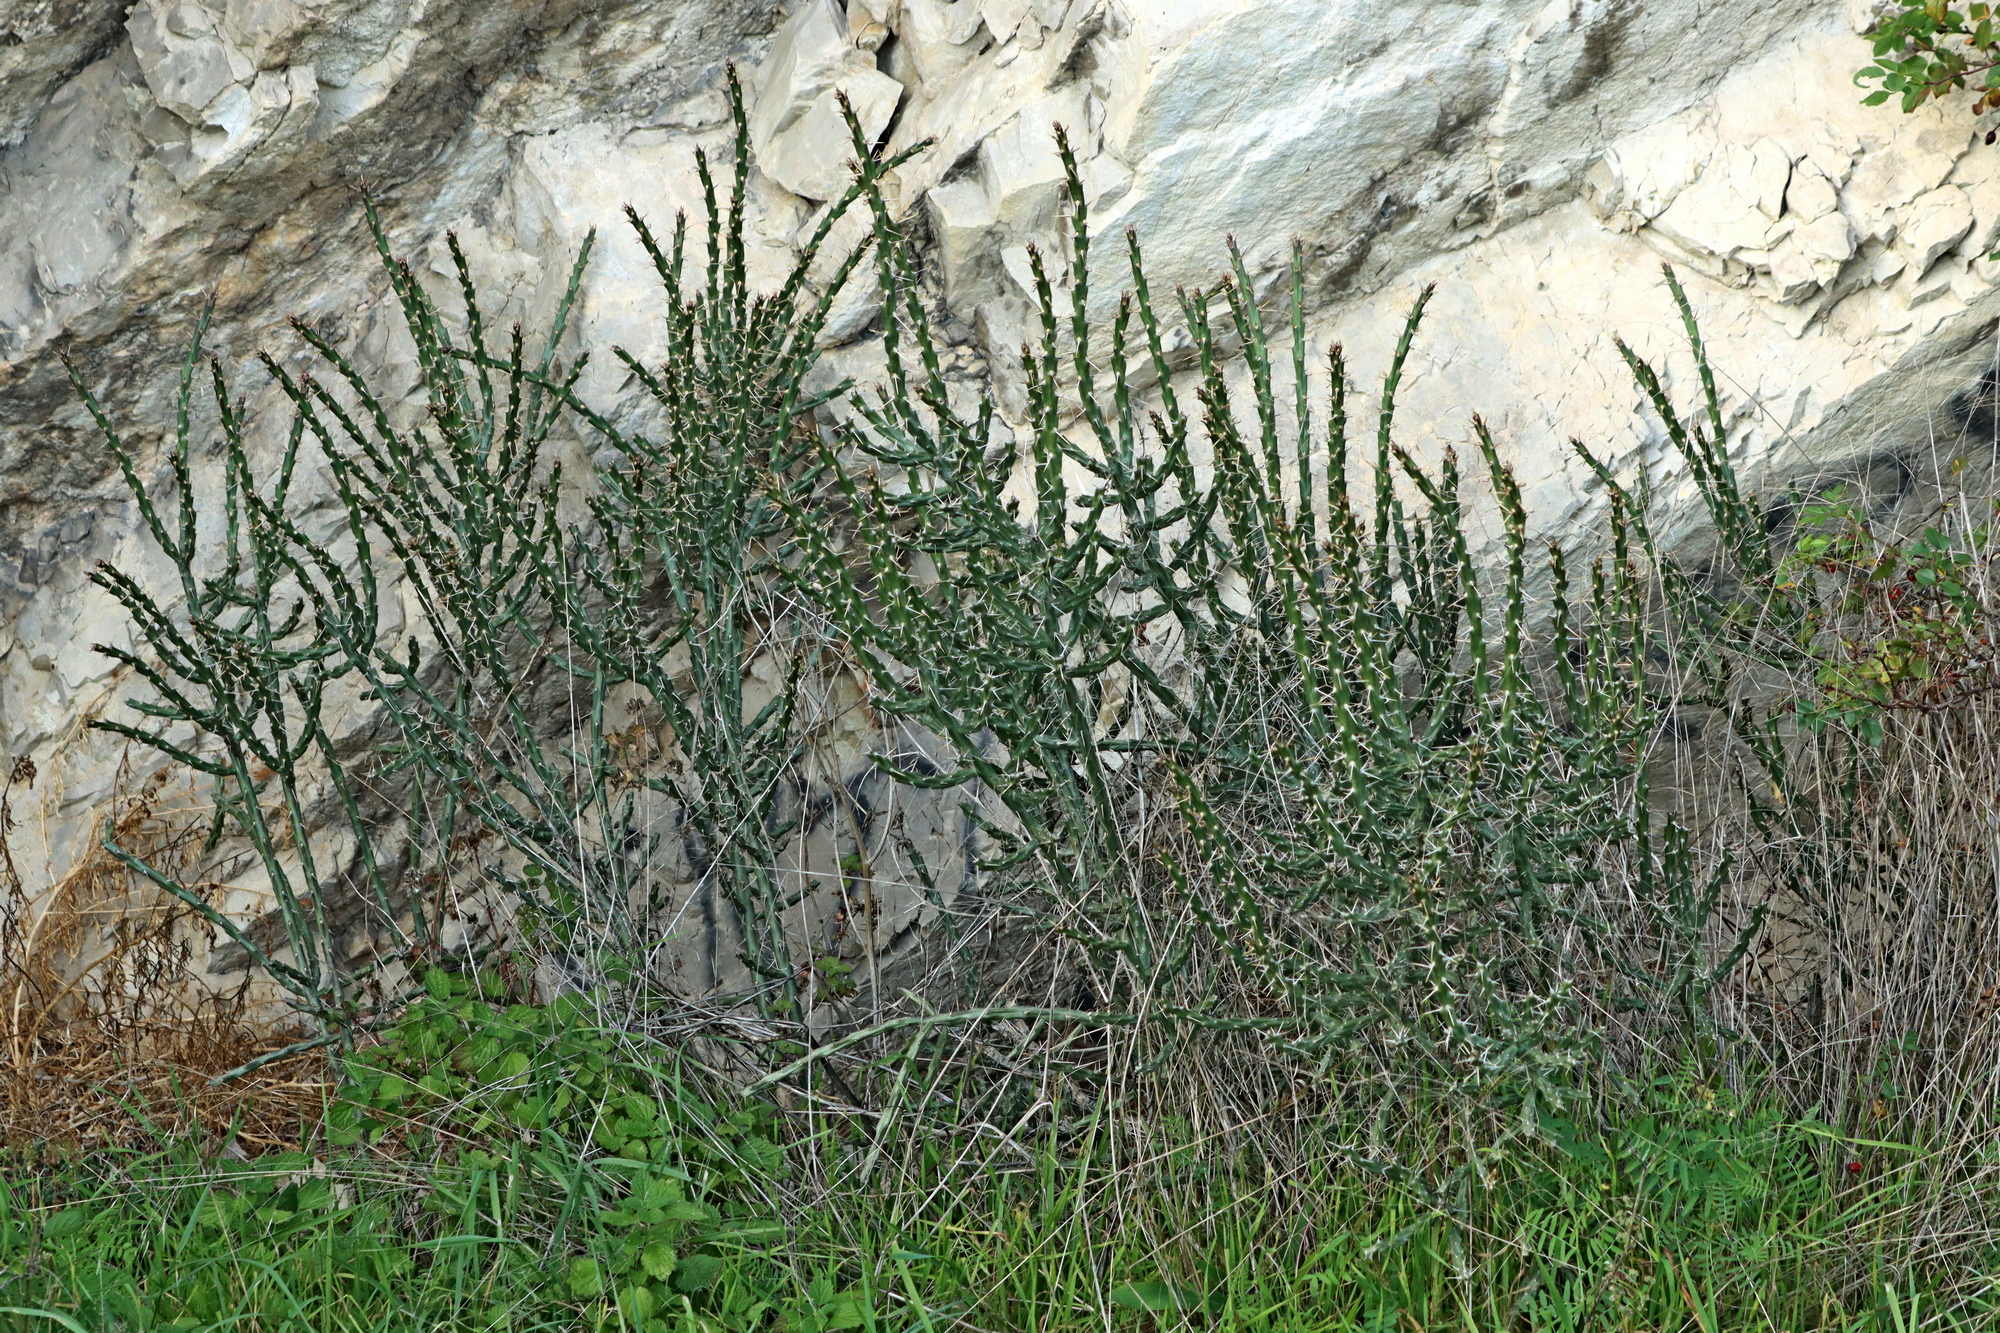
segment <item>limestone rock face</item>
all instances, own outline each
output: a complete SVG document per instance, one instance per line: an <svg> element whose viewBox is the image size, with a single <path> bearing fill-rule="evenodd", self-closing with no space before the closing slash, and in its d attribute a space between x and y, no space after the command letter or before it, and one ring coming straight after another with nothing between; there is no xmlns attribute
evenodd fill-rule
<svg viewBox="0 0 2000 1333"><path fill-rule="evenodd" d="M0 8L0 145L17 145L25 129L40 116L54 91L116 39L125 8L118 0L11 0Z"/></svg>
<svg viewBox="0 0 2000 1333"><path fill-rule="evenodd" d="M756 104L750 120L751 137L763 172L780 186L806 199L821 201L839 196L853 180L844 164L854 159L851 134L840 106L843 93L870 142L880 136L904 95L902 85L876 68L874 54L888 30L878 22L865 22L857 33L835 0L805 4L780 30L759 72Z"/></svg>
<svg viewBox="0 0 2000 1333"><path fill-rule="evenodd" d="M1058 286L1075 280L1055 127L1075 151L1089 212L1092 311L1106 318L1125 284L1127 228L1141 240L1156 293L1214 281L1233 235L1261 301L1283 286L1294 238L1303 243L1315 354L1339 339L1364 384L1378 373L1416 291L1439 287L1403 393L1405 441L1421 456L1468 443L1473 409L1494 425L1549 536L1586 532L1603 499L1564 443L1577 435L1671 503L1693 495L1611 346L1614 333L1665 364L1675 393L1691 387L1658 263L1685 274L1719 371L1741 468L1769 488L1992 427L2000 158L1953 102L1907 116L1856 104L1868 4L1716 5L1699 0L1414 0L1391 8L1350 0L0 0L0 771L27 755L45 774L15 848L32 888L59 879L122 782L123 747L79 728L121 696L123 677L90 643L130 644L120 614L83 576L97 558L149 570L133 507L56 356L65 351L150 459L167 431L174 368L205 298L217 301L209 345L233 368L261 347L297 359L294 315L341 344L371 377L406 375L407 345L360 219L358 189L374 190L396 243L448 307L456 300L442 233L455 229L496 325L547 318L587 233L599 231L575 326L582 341L657 358L656 273L619 213L628 202L662 234L685 211L698 249L704 227L697 149L725 175L733 148L721 65L734 59L749 95L751 284L772 289L852 176L843 95L869 137L892 151L934 141L888 183L892 201L935 270L951 373L1020 416L1017 347L1035 334L1033 254ZM842 295L825 337L830 376L881 365L866 284ZM638 410L639 394L606 353L582 381L582 392L612 415ZM240 377L265 450L282 446L277 396L259 371ZM813 273L823 283L864 229L848 220Z"/></svg>

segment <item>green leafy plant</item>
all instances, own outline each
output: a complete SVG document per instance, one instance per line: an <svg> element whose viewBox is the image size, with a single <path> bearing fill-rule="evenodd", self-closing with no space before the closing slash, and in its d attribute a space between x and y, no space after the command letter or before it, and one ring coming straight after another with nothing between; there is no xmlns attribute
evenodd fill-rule
<svg viewBox="0 0 2000 1333"><path fill-rule="evenodd" d="M726 207L703 157L698 164L709 212L704 286L686 293L686 218L664 250L636 212L631 218L664 283L669 356L656 368L618 352L659 410L663 439L622 430L575 396L589 352L564 365L561 352L592 248L582 246L539 352L530 357L518 326L505 350L492 347L465 255L446 237L466 315L460 330L392 248L371 202L366 216L414 348L425 414L408 425L330 338L297 323L325 375L295 375L268 355L263 363L293 411L275 483L256 479L244 448L245 419L216 366L211 377L226 463L214 503L223 531L197 530L192 421L200 331L183 372L171 464L177 520L163 519L113 424L76 377L180 586L164 601L133 575L104 567L95 577L130 609L146 650L107 650L154 688L132 706L161 723L150 730L112 719L104 724L212 777L218 827L249 842L270 882L283 928L276 947L158 868L125 858L202 912L288 990L326 1043L393 1017L400 994L355 989L379 965L435 963L449 891L499 884L527 905L542 940L589 980L635 985L659 956L659 922L690 895L733 912L733 948L752 978L746 1001L798 1017L814 965L796 960L783 918L800 900L775 870L798 816L784 805L806 742L798 712L802 680L823 668L805 618L769 599L785 522L773 486L809 491L816 474L800 423L843 386L807 393L820 327L867 248L849 254L823 291L806 280L840 215L901 161L867 154L853 189L826 217L777 294L750 291L743 229L749 162L741 92L730 75L739 136ZM564 481L545 453L558 426L597 432L616 463L596 475L588 525L565 533L556 515ZM357 785L325 729L324 698L337 687L383 709L397 736L369 756L369 782ZM327 465L341 522L332 538L304 533L292 479L314 453ZM306 808L331 785L356 866L322 867ZM422 621L400 636L379 635L378 553L414 594ZM634 766L629 710L657 710L666 739ZM369 928L389 939L358 972L350 960L357 893ZM779 662L781 676L769 699L748 707L745 676L757 661ZM480 876L463 872L465 848L496 841L506 852ZM662 846L662 798L680 845ZM274 782L283 802L272 811L261 794Z"/></svg>
<svg viewBox="0 0 2000 1333"><path fill-rule="evenodd" d="M1974 116L2000 107L2000 20L1991 4L1975 3L1953 6L1945 0L1900 0L1900 11L1883 16L1863 35L1872 42L1876 62L1855 74L1856 83L1876 83L1880 86L1864 98L1865 105L1882 105L1895 97L1905 114L1950 92L1975 87L1980 91L1971 108Z"/></svg>
<svg viewBox="0 0 2000 1333"><path fill-rule="evenodd" d="M1992 618L1982 601L1991 542L1991 524L1953 535L1929 525L1912 541L1896 542L1878 534L1856 499L1840 486L1797 510L1798 535L1779 571L1780 590L1808 597L1813 606L1801 630L1821 663L1815 678L1824 694L1798 708L1800 721L1817 731L1836 719L1876 745L1883 739L1883 715L1894 710L1936 711L1955 707L1996 687Z"/></svg>
<svg viewBox="0 0 2000 1333"><path fill-rule="evenodd" d="M1499 587L1484 579L1465 528L1455 459L1429 472L1393 441L1396 391L1424 303L1413 311L1380 396L1369 494L1350 495L1347 372L1336 348L1326 376L1332 415L1315 429L1301 263L1290 292L1290 403L1240 254L1215 289L1179 293L1201 420L1183 406L1136 237L1104 372L1088 314L1089 220L1069 145L1068 311L1037 251L1041 346L1023 350L1030 415L1017 440L1033 511L1018 512L991 402L954 410L913 253L877 185L887 169L855 128L856 182L842 202L871 209L888 384L826 440L801 423L835 393L804 390L833 297L868 249L856 248L817 297L805 282L835 209L777 294L749 292L743 234L749 151L737 92L738 141L727 211L701 159L709 231L705 286L686 294L684 223L665 248L633 217L663 282L668 355L658 368L619 353L659 411L660 440L623 429L576 395L583 359L557 364L590 249L585 244L538 360L489 348L468 264L448 237L467 316L462 340L370 219L417 354L428 417L405 427L330 340L300 329L344 391L265 362L294 409L289 459L310 439L329 464L351 548L351 576L283 516L291 461L264 499L234 444L223 509L253 515L263 581L227 604L259 626L280 574L301 584L319 636L273 661L308 703L325 677L353 678L395 723L405 836L441 886L465 838L497 837L508 851L485 874L524 901L543 942L586 976L644 995L658 924L685 894L727 905L753 1003L779 1017L855 993L842 961L799 955L786 920L813 887L787 888L777 869L798 817L782 798L807 749L800 690L812 672L856 670L875 713L940 742L939 758L881 755L879 765L909 787L966 791L993 850L984 868L1062 906L1101 972L1090 988L1118 1009L1158 990L1172 1021L1262 1031L1315 1062L1415 1042L1427 1067L1484 1085L1525 1077L1545 1098L1590 1049L1574 979L1607 970L1633 989L1593 1000L1616 1007L1665 985L1687 1021L1743 943L1699 964L1716 898L1675 827L1653 829L1637 754L1661 707L1639 664L1651 649L1630 533L1646 534L1637 505L1611 481L1614 554L1575 611L1561 554L1550 552L1552 677L1533 660L1525 510L1483 424L1477 433L1506 531ZM584 526L565 533L555 518L561 477L539 460L560 416L607 444ZM1234 1014L1187 962L1195 937L1153 924L1168 885L1274 1013ZM1167 875L1128 846L1125 808L1169 772L1192 846ZM1634 361L1702 477L1724 534L1746 559L1755 548L1718 441L1684 428ZM423 632L375 642L373 551L390 554L423 609ZM419 898L375 869L375 824L322 744L385 919ZM1583 888L1613 866L1639 884L1639 933L1601 914ZM622 740L618 700L658 709L666 753L635 764ZM303 905L287 939L335 987L340 971ZM254 718L227 713L209 724L250 783ZM421 971L440 946L419 908L400 954ZM1225 337L1242 345L1252 400L1239 408L1223 370ZM760 661L779 678L754 706L744 681ZM1133 356L1159 385L1156 412L1134 391ZM194 541L154 523L163 545L192 565ZM301 741L273 760L294 787ZM136 615L158 617L135 582L123 581Z"/></svg>
<svg viewBox="0 0 2000 1333"><path fill-rule="evenodd" d="M603 997L570 995L544 1006L506 1003L507 985L499 973L463 974L433 968L398 1024L346 1061L346 1082L326 1118L330 1143L423 1160L449 1175L475 1169L499 1172L525 1204L549 1211L559 1247L573 1251L563 1270L567 1290L605 1319L625 1318L634 1328L649 1328L687 1297L700 1301L749 1247L783 1240L787 1228L769 1215L769 1195L787 1167L768 1109L753 1103L735 1108L666 1052L625 1031L605 1029L594 1018Z"/></svg>
<svg viewBox="0 0 2000 1333"><path fill-rule="evenodd" d="M637 774L622 793L610 779L616 766L600 753L590 759L608 846L630 841L643 819L633 792L666 797L683 822L701 890L733 907L740 952L764 1009L800 1013L802 975L783 921L805 894L784 889L776 870L797 818L780 813L782 790L805 754L800 682L825 668L809 620L771 602L785 533L781 495L809 493L817 476L805 421L847 385L812 394L805 386L832 303L867 253L859 246L841 261L821 296L810 295L806 280L838 218L901 161L862 152L857 182L826 216L778 293L753 296L745 270L744 212L750 156L740 94L732 85L738 132L728 213L718 214L705 160L698 164L709 205L706 283L685 296L686 219L663 250L636 212L630 217L662 281L667 352L657 367L614 349L659 409L661 439L629 432L577 405L619 462L599 473L591 536L570 551L574 572L553 561L542 570L568 638L565 664L588 692L593 746L606 747L612 729L602 718L611 691L635 686L662 712L675 754L665 769ZM748 669L759 659L773 664L780 678L765 700L745 692ZM612 879L612 919L631 889Z"/></svg>
<svg viewBox="0 0 2000 1333"><path fill-rule="evenodd" d="M224 455L221 497L205 532L191 460L192 419L210 305L199 319L180 378L169 463L173 509L164 512L137 474L137 460L73 366L71 380L104 433L140 511L144 532L172 570L173 592L162 596L109 564L99 564L90 577L127 608L144 651L96 645L152 690L130 704L148 726L101 718L92 725L150 748L208 778L216 812L208 847L230 832L247 843L281 921L285 958L216 907L206 893L110 841L111 854L207 918L282 986L319 1041L346 1036L360 1013L334 923L336 902L354 895L343 868L323 864L306 806L326 783L352 812L355 788L324 723L328 689L354 675L377 641L378 613L367 533L350 505L331 542L307 537L288 505L305 432L295 422L272 480L259 484L247 456L242 403L233 399L219 363L211 359L208 379ZM365 855L365 889L386 907L380 869Z"/></svg>
<svg viewBox="0 0 2000 1333"><path fill-rule="evenodd" d="M1548 554L1555 597L1543 671L1530 644L1526 511L1484 425L1474 421L1506 530L1500 586L1482 574L1465 527L1456 460L1429 473L1393 441L1396 390L1424 305L1413 310L1380 395L1369 498L1352 499L1346 433L1351 389L1337 348L1327 376L1332 412L1321 433L1311 411L1302 266L1292 274L1290 401L1241 262L1215 290L1181 293L1178 313L1192 340L1200 432L1184 410L1136 237L1128 238L1132 283L1103 352L1088 318L1088 213L1066 141L1057 141L1070 176L1069 309L1060 312L1042 255L1034 252L1043 338L1022 354L1030 407L1016 454L991 449L991 408L963 415L950 407L912 257L876 205L890 388L827 444L824 464L856 526L845 550L799 500L790 502L802 558L790 575L851 643L875 708L947 740L956 762L940 774L893 768L900 780L929 785L983 784L1012 818L987 827L1004 852L993 868L1030 867L1118 969L1118 1007L1151 1006L1197 1028L1262 1031L1324 1071L1362 1051L1403 1050L1409 1076L1482 1087L1482 1097L1555 1098L1593 1045L1576 979L1609 972L1631 988L1588 1001L1646 1007L1665 995L1698 1026L1704 994L1740 959L1755 923L1706 958L1720 881L1695 869L1683 830L1652 825L1638 755L1665 705L1640 666L1654 644L1630 538L1635 503L1611 480L1615 558L1594 570L1588 603L1572 607L1562 553ZM1123 842L1126 802L1160 771L1171 772L1190 850L1175 857L1172 882L1257 1002L1252 1014L1219 1003L1219 972L1187 967L1193 936L1161 936L1148 916L1162 879ZM1603 916L1584 887L1613 868L1634 878L1638 923ZM1241 344L1252 396L1239 415L1224 368L1223 337ZM1149 412L1131 384L1131 356L1149 358L1160 406ZM1020 514L1006 484L1018 464L1034 482L1031 512ZM1204 481L1191 462L1203 436L1214 472ZM876 461L868 474L843 464L850 454ZM1724 459L1710 480L1733 486Z"/></svg>
<svg viewBox="0 0 2000 1333"><path fill-rule="evenodd" d="M478 1141L553 1133L603 1152L638 1162L692 1160L721 1180L741 1182L746 1170L768 1175L781 1161L765 1120L754 1107L725 1115L695 1088L624 1047L633 1035L599 1028L593 1019L600 997L569 995L545 1005L505 1003L506 984L492 971L472 976L434 968L426 974L424 991L378 1041L347 1060L348 1081L327 1123L340 1143L379 1142L385 1134L436 1134L435 1114Z"/></svg>

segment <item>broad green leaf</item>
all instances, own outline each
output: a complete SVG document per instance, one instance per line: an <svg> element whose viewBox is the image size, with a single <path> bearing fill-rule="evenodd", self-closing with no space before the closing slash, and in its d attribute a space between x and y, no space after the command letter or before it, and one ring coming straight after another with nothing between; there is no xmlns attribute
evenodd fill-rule
<svg viewBox="0 0 2000 1333"><path fill-rule="evenodd" d="M678 1257L672 1245L664 1241L654 1241L645 1246L641 1254L642 1265L649 1276L656 1280L665 1280L672 1276L678 1264Z"/></svg>
<svg viewBox="0 0 2000 1333"><path fill-rule="evenodd" d="M713 1285L723 1270L723 1260L715 1256L697 1254L680 1258L671 1282L676 1290L690 1294L702 1291Z"/></svg>

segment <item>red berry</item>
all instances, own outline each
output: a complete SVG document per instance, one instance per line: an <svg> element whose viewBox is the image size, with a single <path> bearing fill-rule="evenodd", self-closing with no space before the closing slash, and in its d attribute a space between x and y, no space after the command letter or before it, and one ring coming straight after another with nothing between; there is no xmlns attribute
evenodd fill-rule
<svg viewBox="0 0 2000 1333"><path fill-rule="evenodd" d="M1852 1175L1858 1175L1862 1169L1862 1164L1858 1161L1851 1161L1847 1163L1847 1170Z"/></svg>

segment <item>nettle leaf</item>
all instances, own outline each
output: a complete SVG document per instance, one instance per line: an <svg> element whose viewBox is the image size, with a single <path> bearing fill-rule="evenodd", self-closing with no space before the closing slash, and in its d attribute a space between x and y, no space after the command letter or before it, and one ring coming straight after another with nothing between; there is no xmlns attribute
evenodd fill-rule
<svg viewBox="0 0 2000 1333"><path fill-rule="evenodd" d="M633 1324L643 1327L653 1314L655 1303L653 1292L644 1284L632 1284L619 1292L619 1305L621 1313Z"/></svg>
<svg viewBox="0 0 2000 1333"><path fill-rule="evenodd" d="M567 1273L567 1284L572 1297L583 1300L589 1300L600 1296L604 1289L604 1278L597 1260L590 1258L579 1258L570 1263Z"/></svg>
<svg viewBox="0 0 2000 1333"><path fill-rule="evenodd" d="M853 1295L841 1295L822 1306L819 1312L822 1329L830 1331L861 1327L870 1322L861 1301Z"/></svg>
<svg viewBox="0 0 2000 1333"><path fill-rule="evenodd" d="M531 1057L525 1052L517 1050L505 1054L488 1064L481 1074L482 1081L490 1084L503 1082L517 1078L526 1073L531 1067Z"/></svg>
<svg viewBox="0 0 2000 1333"><path fill-rule="evenodd" d="M676 1290L689 1294L705 1291L714 1284L723 1271L724 1263L721 1257L697 1254L681 1258L672 1277L672 1285Z"/></svg>
<svg viewBox="0 0 2000 1333"><path fill-rule="evenodd" d="M770 1140L761 1138L749 1138L742 1142L739 1149L748 1164L758 1171L769 1174L779 1172L785 1164L785 1154L782 1146Z"/></svg>
<svg viewBox="0 0 2000 1333"><path fill-rule="evenodd" d="M202 1202L195 1214L196 1225L209 1229L226 1231L234 1225L236 1211L233 1205L235 1201L220 1193L210 1193Z"/></svg>
<svg viewBox="0 0 2000 1333"><path fill-rule="evenodd" d="M655 1280L665 1280L673 1275L678 1265L678 1256L673 1246L665 1241L656 1240L646 1245L641 1253L641 1262L647 1274Z"/></svg>

